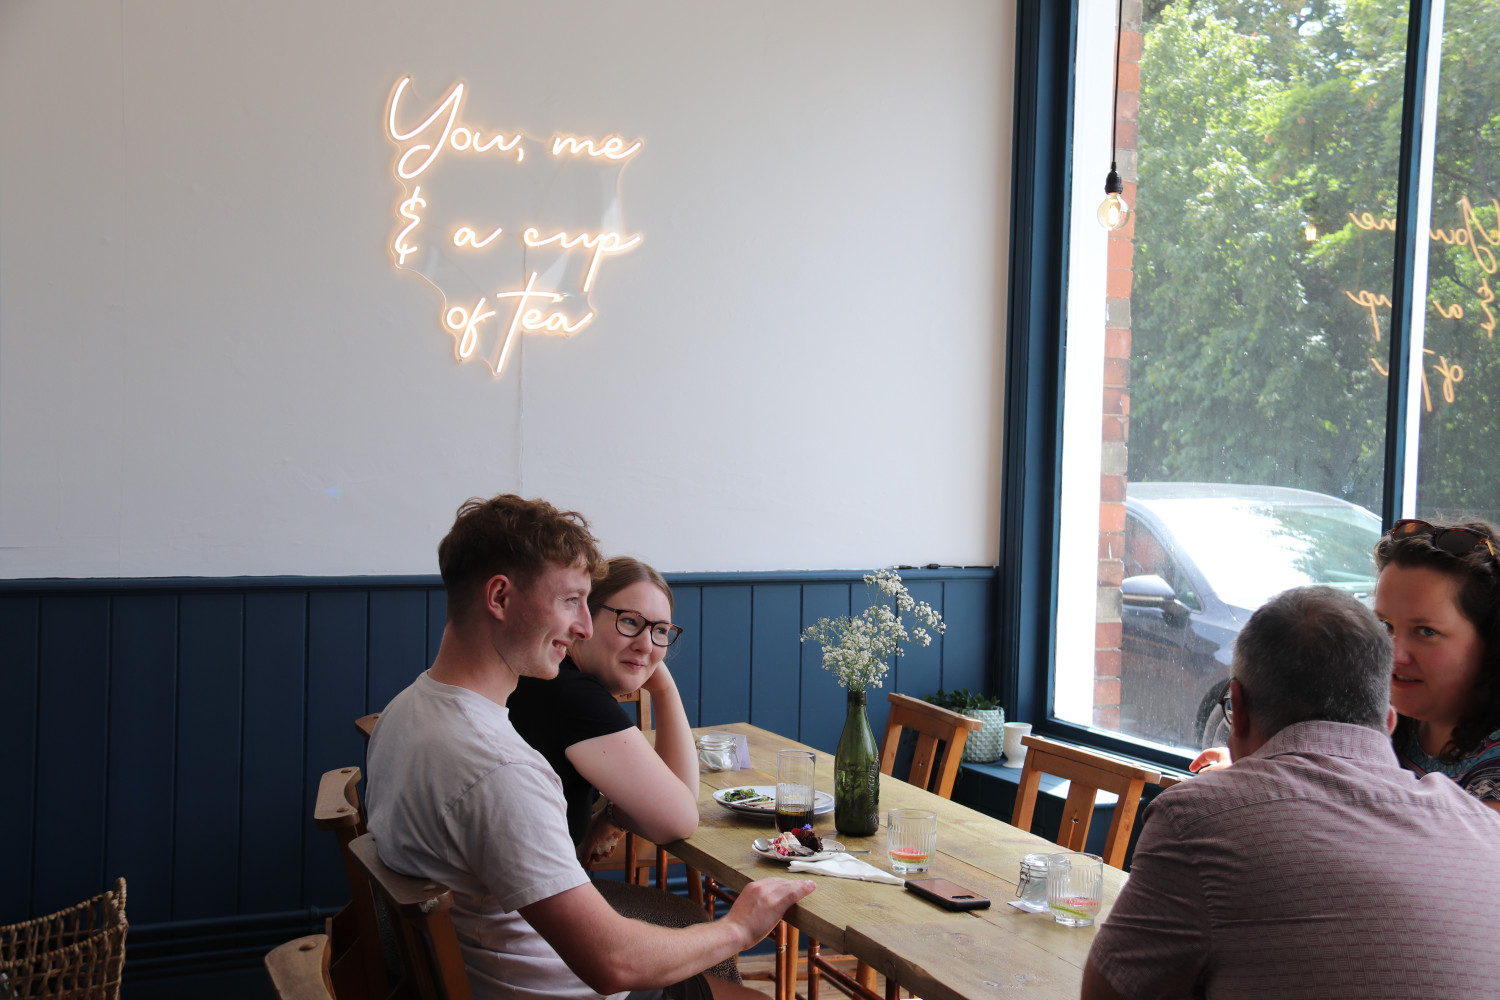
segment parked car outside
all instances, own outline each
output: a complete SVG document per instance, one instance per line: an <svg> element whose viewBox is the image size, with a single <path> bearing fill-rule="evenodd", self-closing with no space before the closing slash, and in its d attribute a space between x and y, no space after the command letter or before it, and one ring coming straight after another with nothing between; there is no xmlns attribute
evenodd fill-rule
<svg viewBox="0 0 1500 1000"><path fill-rule="evenodd" d="M1380 518L1361 506L1324 494L1283 487L1230 484L1145 482L1128 484L1122 598L1121 733L1195 751L1213 743L1218 720L1214 709L1227 682L1234 638L1253 611L1281 590L1308 584L1332 585L1370 602L1375 582L1373 550L1381 534Z"/></svg>

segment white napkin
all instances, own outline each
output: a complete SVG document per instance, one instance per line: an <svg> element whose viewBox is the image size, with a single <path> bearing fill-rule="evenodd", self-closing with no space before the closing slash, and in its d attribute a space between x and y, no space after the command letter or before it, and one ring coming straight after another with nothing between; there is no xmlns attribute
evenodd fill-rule
<svg viewBox="0 0 1500 1000"><path fill-rule="evenodd" d="M790 872L831 876L898 885L904 885L904 880L881 870L846 853L837 853L826 859L814 862L802 861L792 861L789 866Z"/></svg>
<svg viewBox="0 0 1500 1000"><path fill-rule="evenodd" d="M748 748L748 738L743 734L736 734L736 738L738 755L738 769L749 769L751 765Z"/></svg>

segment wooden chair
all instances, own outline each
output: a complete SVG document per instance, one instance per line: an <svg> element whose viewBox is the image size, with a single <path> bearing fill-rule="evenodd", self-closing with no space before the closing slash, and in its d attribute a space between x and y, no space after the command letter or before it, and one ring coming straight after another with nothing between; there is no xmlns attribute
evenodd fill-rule
<svg viewBox="0 0 1500 1000"><path fill-rule="evenodd" d="M882 746L880 769L883 774L892 775L903 730L910 729L917 733L916 747L906 781L945 798L951 798L968 734L981 728L981 721L899 693L889 693L888 698L890 708Z"/></svg>
<svg viewBox="0 0 1500 1000"><path fill-rule="evenodd" d="M627 881L640 885L650 884L649 874L654 864L657 874L658 887L665 889L665 877L668 852L627 831L623 843L623 856L596 862L589 866L591 871L624 869ZM653 728L650 694L638 688L628 695L616 695L616 700L622 704L632 704L636 706L637 726L643 732ZM641 854L647 855L643 861Z"/></svg>
<svg viewBox="0 0 1500 1000"><path fill-rule="evenodd" d="M381 713L376 712L362 716L355 720L356 728L367 741L372 734L376 723L379 720Z"/></svg>
<svg viewBox="0 0 1500 1000"><path fill-rule="evenodd" d="M616 696L616 700L623 705L636 705L637 723L637 728L643 731L650 731L653 727L653 720L650 694L641 689L629 694Z"/></svg>
<svg viewBox="0 0 1500 1000"><path fill-rule="evenodd" d="M269 952L264 961L277 1000L335 1000L336 995L330 977L330 952L329 935L315 934L286 942Z"/></svg>
<svg viewBox="0 0 1500 1000"><path fill-rule="evenodd" d="M453 904L452 891L440 882L395 873L380 861L373 836L366 832L349 843L349 852L391 921L401 968L401 977L395 989L386 995L403 1000L472 1000L472 992L450 912Z"/></svg>
<svg viewBox="0 0 1500 1000"><path fill-rule="evenodd" d="M1070 783L1057 843L1067 850L1084 851L1098 790L1116 793L1118 800L1103 851L1104 863L1122 869L1131 832L1145 785L1160 783L1161 773L1148 767L1033 735L1022 737L1022 743L1028 748L1021 776L1011 824L1024 830L1030 830L1041 777L1044 773L1067 779Z"/></svg>
<svg viewBox="0 0 1500 1000"><path fill-rule="evenodd" d="M327 771L321 778L314 809L315 828L335 833L351 894L351 902L329 921L328 976L335 995L381 997L389 991L389 981L376 907L369 883L350 852L349 845L367 831L357 788L362 773L356 766Z"/></svg>
<svg viewBox="0 0 1500 1000"><path fill-rule="evenodd" d="M894 692L887 695L890 708L880 756L880 772L893 776L902 733L909 729L917 733L916 746L905 781L945 798L950 798L969 733L980 729L983 722L911 697ZM817 941L808 940L808 1000L817 1000L820 979L826 976L831 984L852 997L875 998L875 970L861 962L855 964L853 977L832 963L839 961L848 962L848 956L823 956ZM794 969L797 950L797 929L788 927L788 952ZM784 988L785 996L790 1000L791 990Z"/></svg>

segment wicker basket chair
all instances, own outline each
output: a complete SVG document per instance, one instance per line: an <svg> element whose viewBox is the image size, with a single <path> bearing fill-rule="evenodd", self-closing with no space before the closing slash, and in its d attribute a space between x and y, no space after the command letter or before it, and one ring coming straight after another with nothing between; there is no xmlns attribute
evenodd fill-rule
<svg viewBox="0 0 1500 1000"><path fill-rule="evenodd" d="M15 998L44 997L59 1000L116 1000L119 996L128 923L125 916L126 882L120 877L111 890L47 916L0 927L0 996Z"/></svg>

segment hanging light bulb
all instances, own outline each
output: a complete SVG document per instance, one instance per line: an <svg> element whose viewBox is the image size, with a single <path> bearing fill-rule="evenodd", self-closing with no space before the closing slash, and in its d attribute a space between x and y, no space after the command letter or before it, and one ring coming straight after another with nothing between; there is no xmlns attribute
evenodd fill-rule
<svg viewBox="0 0 1500 1000"><path fill-rule="evenodd" d="M1105 183L1106 196L1097 212L1097 218L1101 226L1110 231L1120 230L1128 223L1131 209L1122 196L1123 184L1116 168L1116 164L1112 161L1110 170Z"/></svg>
<svg viewBox="0 0 1500 1000"><path fill-rule="evenodd" d="M1303 231L1306 242L1311 243L1316 242L1318 238L1318 230L1316 225L1310 217L1304 219Z"/></svg>
<svg viewBox="0 0 1500 1000"><path fill-rule="evenodd" d="M1123 0L1120 0L1117 10L1113 95L1112 111L1114 119L1111 132L1111 166L1105 182L1106 196L1096 214L1099 224L1109 231L1117 231L1127 224L1130 214L1130 207L1122 197L1123 186L1114 157L1117 151L1118 104L1119 94L1119 67L1123 22Z"/></svg>

